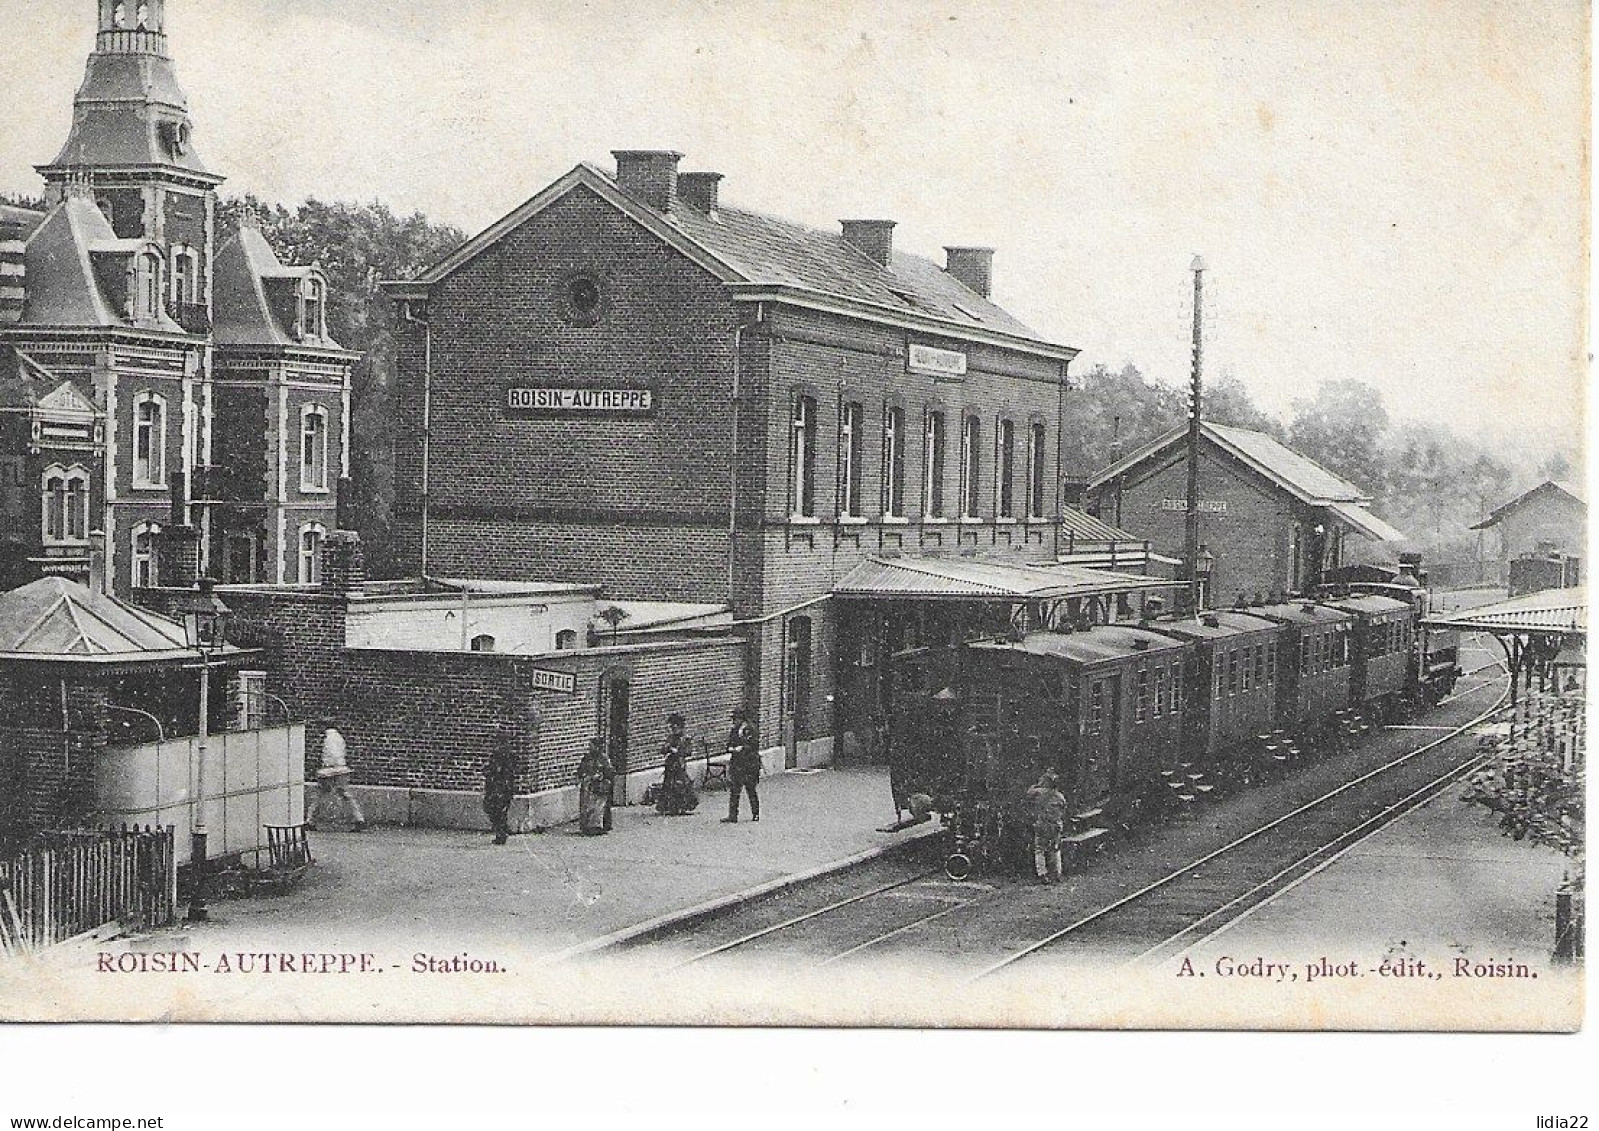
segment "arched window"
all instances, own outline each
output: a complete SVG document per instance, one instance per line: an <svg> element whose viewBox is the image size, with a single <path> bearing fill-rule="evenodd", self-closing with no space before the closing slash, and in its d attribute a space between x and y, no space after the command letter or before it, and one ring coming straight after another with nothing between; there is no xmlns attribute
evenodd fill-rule
<svg viewBox="0 0 1599 1131"><path fill-rule="evenodd" d="M1028 491L1028 517L1038 519L1045 517L1045 483L1046 437L1045 426L1041 423L1033 423L1030 428L1029 444Z"/></svg>
<svg viewBox="0 0 1599 1131"><path fill-rule="evenodd" d="M165 488L165 460L167 417L165 401L159 394L144 391L134 398L134 441L133 486L145 488Z"/></svg>
<svg viewBox="0 0 1599 1131"><path fill-rule="evenodd" d="M796 516L814 516L815 509L816 401L808 395L796 398L793 416L790 458L790 482L791 486L790 513Z"/></svg>
<svg viewBox="0 0 1599 1131"><path fill-rule="evenodd" d="M1002 518L1015 518L1013 485L1015 456L1015 431L1014 422L1008 419L1002 419L999 426L997 467L998 515Z"/></svg>
<svg viewBox="0 0 1599 1131"><path fill-rule="evenodd" d="M944 512L943 497L944 451L944 414L938 410L927 413L924 448L923 517L942 517Z"/></svg>
<svg viewBox="0 0 1599 1131"><path fill-rule="evenodd" d="M53 464L43 474L41 492L41 534L44 543L54 545L75 545L88 543L89 472L80 465L67 469Z"/></svg>
<svg viewBox="0 0 1599 1131"><path fill-rule="evenodd" d="M572 650L578 648L578 632L573 629L562 629L555 634L554 645L557 650Z"/></svg>
<svg viewBox="0 0 1599 1131"><path fill-rule="evenodd" d="M157 545L161 529L160 524L145 522L134 526L131 533L131 580L134 588L154 587L159 585Z"/></svg>
<svg viewBox="0 0 1599 1131"><path fill-rule="evenodd" d="M495 648L495 637L489 634L480 634L473 637L470 642L470 650L474 652L493 652Z"/></svg>
<svg viewBox="0 0 1599 1131"><path fill-rule="evenodd" d="M301 456L300 487L303 492L322 492L328 490L328 413L326 408L317 404L305 404L301 410Z"/></svg>
<svg viewBox="0 0 1599 1131"><path fill-rule="evenodd" d="M314 522L300 526L298 549L298 580L304 584L319 584L321 579L320 574L320 550L327 530L323 524Z"/></svg>
<svg viewBox="0 0 1599 1131"><path fill-rule="evenodd" d="M961 516L969 518L977 517L980 510L980 424L977 415L966 415L962 424L961 477Z"/></svg>
<svg viewBox="0 0 1599 1131"><path fill-rule="evenodd" d="M319 278L311 277L306 280L304 286L304 310L302 322L302 337L321 339L324 335L325 304L323 284Z"/></svg>
<svg viewBox="0 0 1599 1131"><path fill-rule="evenodd" d="M900 517L904 516L905 414L903 407L889 406L884 413L883 500L883 512L885 516Z"/></svg>

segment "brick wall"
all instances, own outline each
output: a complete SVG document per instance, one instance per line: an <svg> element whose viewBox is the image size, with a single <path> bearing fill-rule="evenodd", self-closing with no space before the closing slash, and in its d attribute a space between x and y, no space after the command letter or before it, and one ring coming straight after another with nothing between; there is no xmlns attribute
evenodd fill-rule
<svg viewBox="0 0 1599 1131"><path fill-rule="evenodd" d="M1289 528L1302 518L1292 497L1207 444L1201 451L1199 482L1201 504L1200 541L1215 557L1211 580L1212 606L1231 607L1241 593L1251 602L1257 594L1283 594L1290 588ZM1155 551L1182 559L1185 551L1186 512L1164 508L1166 499L1185 503L1187 495L1186 453L1181 449L1123 484L1119 520L1112 495L1102 494L1099 513L1107 520L1149 541ZM1225 514L1203 510L1205 502L1225 501Z"/></svg>
<svg viewBox="0 0 1599 1131"><path fill-rule="evenodd" d="M93 809L95 763L105 745L107 726L104 689L98 683L57 676L39 665L15 666L0 672L0 840L73 822Z"/></svg>

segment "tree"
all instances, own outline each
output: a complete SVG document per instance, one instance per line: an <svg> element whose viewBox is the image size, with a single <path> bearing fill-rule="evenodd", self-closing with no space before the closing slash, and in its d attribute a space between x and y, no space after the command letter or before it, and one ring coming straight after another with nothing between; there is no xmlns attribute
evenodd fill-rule
<svg viewBox="0 0 1599 1131"><path fill-rule="evenodd" d="M1368 384L1352 379L1335 379L1322 384L1313 398L1294 402L1294 417L1289 430L1289 442L1297 451L1352 482L1368 494L1376 496L1384 481L1384 467L1380 445L1389 426L1389 419L1379 391Z"/></svg>
<svg viewBox="0 0 1599 1131"><path fill-rule="evenodd" d="M233 228L246 207L258 214L263 235L284 262L320 265L328 276L329 296L326 316L330 332L340 344L361 354L352 371L351 467L353 496L349 503L352 520L367 546L368 561L377 577L392 572L391 522L393 499L394 438L392 396L395 374L394 304L377 289L379 280L412 276L464 241L464 233L453 227L435 224L419 213L400 218L382 203L355 204L309 200L293 211L248 196L222 201L218 213L224 230Z"/></svg>

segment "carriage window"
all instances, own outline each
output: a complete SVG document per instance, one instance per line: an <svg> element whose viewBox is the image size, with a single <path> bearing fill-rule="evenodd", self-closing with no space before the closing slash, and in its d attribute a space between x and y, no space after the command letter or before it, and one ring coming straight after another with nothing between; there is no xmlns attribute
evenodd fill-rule
<svg viewBox="0 0 1599 1131"><path fill-rule="evenodd" d="M1275 683L1277 671L1277 644L1273 642L1267 645L1266 654L1266 679L1268 683Z"/></svg>
<svg viewBox="0 0 1599 1131"><path fill-rule="evenodd" d="M1239 667L1239 657L1237 651L1232 651L1227 654L1228 675L1227 694L1232 695L1238 693L1240 676Z"/></svg>
<svg viewBox="0 0 1599 1131"><path fill-rule="evenodd" d="M1223 660L1219 655L1213 658L1211 671L1212 677L1212 698L1216 700L1220 699L1222 695L1223 667Z"/></svg>
<svg viewBox="0 0 1599 1131"><path fill-rule="evenodd" d="M1183 673L1182 664L1178 663L1171 668L1170 704L1170 713L1175 716L1180 714L1182 707L1182 695Z"/></svg>
<svg viewBox="0 0 1599 1131"><path fill-rule="evenodd" d="M1265 664L1265 645L1257 645L1253 647L1254 657L1255 687L1259 688L1264 685L1266 677Z"/></svg>
<svg viewBox="0 0 1599 1131"><path fill-rule="evenodd" d="M1242 651L1240 656L1241 662L1241 669L1239 683L1239 690L1245 694L1252 689L1252 649L1246 646Z"/></svg>
<svg viewBox="0 0 1599 1131"><path fill-rule="evenodd" d="M1155 670L1154 677L1154 695L1153 718L1160 719L1165 713L1170 673L1165 667Z"/></svg>
<svg viewBox="0 0 1599 1131"><path fill-rule="evenodd" d="M1093 736L1099 735L1102 731L1105 703L1105 691L1103 682L1095 682L1090 687L1086 724L1087 734Z"/></svg>
<svg viewBox="0 0 1599 1131"><path fill-rule="evenodd" d="M1151 679L1149 670L1140 670L1137 674L1135 709L1135 723L1141 723L1145 721L1149 714L1151 691Z"/></svg>
<svg viewBox="0 0 1599 1131"><path fill-rule="evenodd" d="M1302 637L1300 643L1299 669L1301 674L1308 674L1310 670L1310 652L1311 638L1307 637Z"/></svg>

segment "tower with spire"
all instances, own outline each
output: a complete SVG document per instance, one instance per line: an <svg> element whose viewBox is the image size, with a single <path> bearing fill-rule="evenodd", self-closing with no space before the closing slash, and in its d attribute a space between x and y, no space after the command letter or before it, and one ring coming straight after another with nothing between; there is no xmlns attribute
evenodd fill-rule
<svg viewBox="0 0 1599 1131"><path fill-rule="evenodd" d="M0 372L12 378L0 396L13 411L0 417L0 521L0 587L48 572L86 579L101 566L113 589L188 583L201 571L249 582L313 581L315 555L302 552L334 523L338 484L346 467L349 355L326 332L327 281L320 268L283 266L258 231L219 231L217 190L225 178L207 168L194 144L194 124L167 45L165 0L95 0L99 25L64 143L52 162L35 167L45 182L45 211L7 208L0 216L0 356ZM67 430L49 414L87 412L93 420ZM72 442L58 451L53 439L70 433Z"/></svg>

